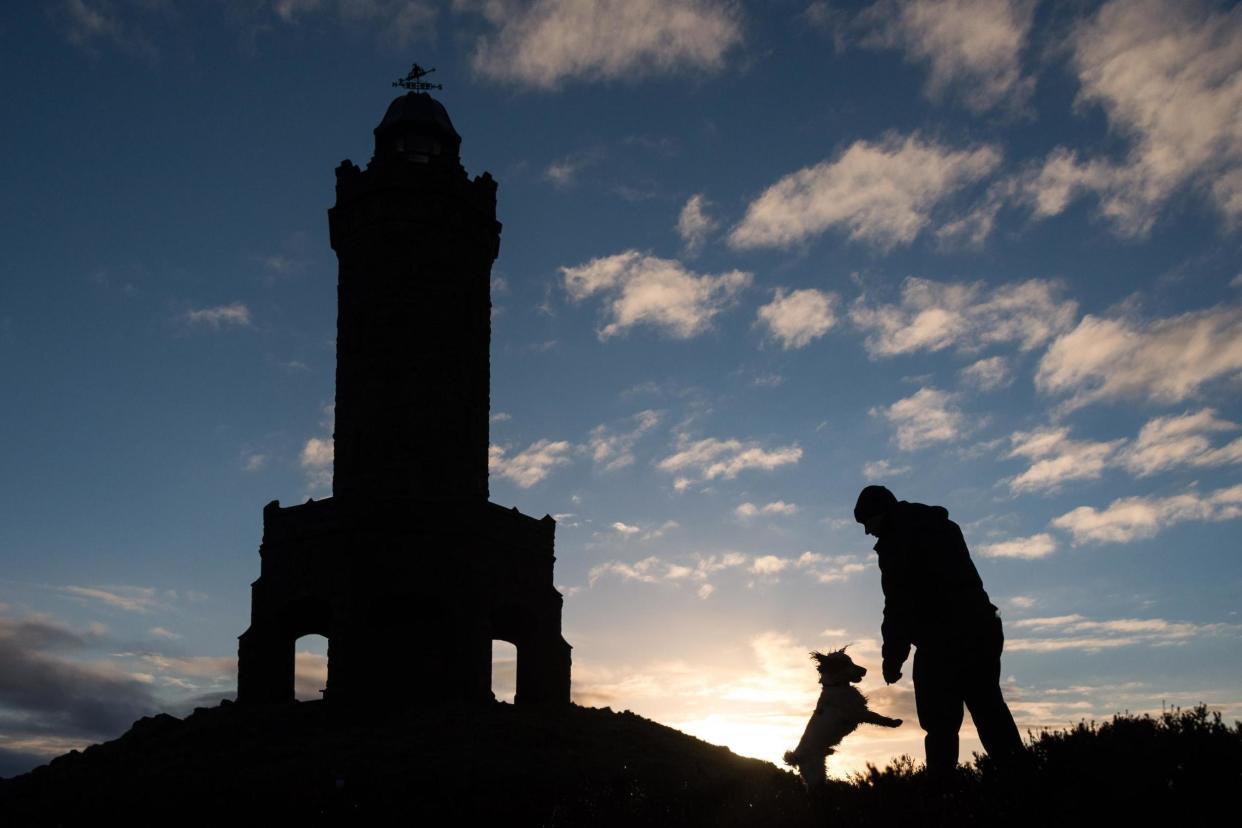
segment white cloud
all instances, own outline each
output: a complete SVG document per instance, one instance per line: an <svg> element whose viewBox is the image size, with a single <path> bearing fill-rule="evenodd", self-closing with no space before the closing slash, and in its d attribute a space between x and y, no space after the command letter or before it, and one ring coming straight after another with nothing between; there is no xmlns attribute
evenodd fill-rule
<svg viewBox="0 0 1242 828"><path fill-rule="evenodd" d="M985 391L994 389L1008 385L1011 380L1010 367L1005 357L995 356L979 360L960 371L963 382Z"/></svg>
<svg viewBox="0 0 1242 828"><path fill-rule="evenodd" d="M1182 644L1193 638L1237 631L1225 625L1217 624L1200 625L1186 622L1175 622L1160 618L1142 619L1127 618L1103 620L1093 620L1078 614L1024 619L1007 622L1011 630L1029 631L1038 637L1009 637L1005 643L1006 649L1015 652L1057 652L1067 650L1095 651L1128 646L1166 646Z"/></svg>
<svg viewBox="0 0 1242 828"><path fill-rule="evenodd" d="M879 0L860 15L860 23L873 28L866 44L902 48L910 61L928 63L930 71L926 92L933 99L938 99L951 89L957 92L971 109L981 112L998 106L1019 107L1024 104L1034 86L1033 79L1022 76L1020 59L1031 25L1036 0Z"/></svg>
<svg viewBox="0 0 1242 828"><path fill-rule="evenodd" d="M736 439L719 440L713 437L696 441L680 441L677 452L657 462L657 468L666 472L676 472L695 471L699 480L733 479L742 471L749 469L771 470L783 465L798 463L803 451L797 444L766 449L755 441L743 441ZM693 481L683 476L678 479L684 481L683 489Z"/></svg>
<svg viewBox="0 0 1242 828"><path fill-rule="evenodd" d="M838 226L846 228L851 239L886 248L911 242L930 221L933 209L951 194L991 173L1000 163L1000 151L990 146L956 151L913 135L904 137L893 135L878 143L857 141L836 158L786 175L750 204L743 220L732 230L728 241L734 248L789 247Z"/></svg>
<svg viewBox="0 0 1242 828"><path fill-rule="evenodd" d="M760 515L776 515L789 516L797 513L798 509L797 505L778 500L761 506L748 502L744 502L735 508L735 514L739 519L746 520L752 519Z"/></svg>
<svg viewBox="0 0 1242 828"><path fill-rule="evenodd" d="M1017 538L981 546L980 553L987 557L995 557L1029 559L1037 559L1049 556L1056 550L1056 541L1049 533L1039 533L1028 537Z"/></svg>
<svg viewBox="0 0 1242 828"><path fill-rule="evenodd" d="M795 567L806 572L820 583L838 583L846 581L853 575L865 570L866 566L857 556L851 555L830 556L805 550L795 561Z"/></svg>
<svg viewBox="0 0 1242 828"><path fill-rule="evenodd" d="M129 612L146 613L159 609L166 609L170 601L175 598L175 594L168 591L162 592L152 587L122 586L64 586L61 591L76 598L99 602L111 607Z"/></svg>
<svg viewBox="0 0 1242 828"><path fill-rule="evenodd" d="M1091 542L1100 543L1123 543L1152 536L1168 526L1187 521L1221 521L1242 517L1242 483L1229 488L1219 489L1207 495L1191 491L1184 494L1161 498L1130 497L1114 500L1103 512L1091 507L1079 507L1053 520L1051 525L1071 533L1075 545Z"/></svg>
<svg viewBox="0 0 1242 828"><path fill-rule="evenodd" d="M1034 461L1028 469L1008 482L1010 489L1015 492L1034 490L1055 490L1064 480L1097 479L1125 442L1121 439L1108 442L1078 441L1069 438L1069 428L1046 428L1028 432L1015 432L1010 438L1013 447L1008 457L1024 457Z"/></svg>
<svg viewBox="0 0 1242 828"><path fill-rule="evenodd" d="M612 431L602 424L592 429L585 448L589 452L596 467L605 472L613 471L633 464L635 459L633 449L638 440L656 426L662 418L661 412L645 409L629 418L633 423L633 427L625 431L618 432Z"/></svg>
<svg viewBox="0 0 1242 828"><path fill-rule="evenodd" d="M456 10L479 12L497 31L477 40L471 61L475 71L490 78L543 88L555 88L568 79L607 80L628 76L668 73L683 69L714 71L721 69L727 52L742 40L741 16L734 4L712 0L536 0L526 3L491 0L454 0Z"/></svg>
<svg viewBox="0 0 1242 828"><path fill-rule="evenodd" d="M489 446L488 469L490 474L502 476L521 488L530 488L543 480L555 469L571 462L572 445L566 441L554 441L542 439L531 444L525 449L511 456L507 455L507 448L493 444Z"/></svg>
<svg viewBox="0 0 1242 828"><path fill-rule="evenodd" d="M168 640L176 640L184 637L161 626L157 626L148 630L148 634L153 637Z"/></svg>
<svg viewBox="0 0 1242 828"><path fill-rule="evenodd" d="M512 419L511 413L503 412L498 412L489 416L489 421L492 423L497 423L506 422Z"/></svg>
<svg viewBox="0 0 1242 828"><path fill-rule="evenodd" d="M323 408L324 419L321 423L324 436L308 438L300 453L300 464L307 478L308 486L312 491L330 489L333 480L334 460L334 404L329 404Z"/></svg>
<svg viewBox="0 0 1242 828"><path fill-rule="evenodd" d="M559 189L567 189L575 183L579 173L584 169L598 162L602 156L599 151L584 151L570 154L548 165L544 172L545 177Z"/></svg>
<svg viewBox="0 0 1242 828"><path fill-rule="evenodd" d="M652 325L677 338L689 338L709 330L715 316L733 303L736 294L751 283L751 273L732 271L718 275L698 275L684 268L679 262L645 255L632 250L615 255L594 259L584 265L560 268L566 290L575 302L597 294L605 294L609 321L598 331L599 339L605 340L639 324Z"/></svg>
<svg viewBox="0 0 1242 828"><path fill-rule="evenodd" d="M766 555L756 557L752 560L750 568L751 573L763 576L773 576L778 574L790 565L790 561L774 555Z"/></svg>
<svg viewBox="0 0 1242 828"><path fill-rule="evenodd" d="M814 289L800 289L788 293L782 288L777 288L773 300L759 308L757 321L766 326L769 338L778 341L785 350L802 348L823 335L837 323L834 308L837 298L834 294Z"/></svg>
<svg viewBox="0 0 1242 828"><path fill-rule="evenodd" d="M1115 0L1102 6L1096 15L1078 26L1071 39L1073 63L1081 85L1079 102L1100 104L1114 129L1133 138L1133 146L1122 164L1097 161L1064 165L1064 177L1075 187L1099 191L1102 211L1124 235L1146 234L1162 204L1186 184L1205 192L1230 221L1242 216L1242 120L1236 116L1242 108L1242 17L1241 9L1218 10L1200 0Z"/></svg>
<svg viewBox="0 0 1242 828"><path fill-rule="evenodd" d="M1205 467L1242 462L1242 437L1219 447L1213 447L1208 434L1239 429L1237 424L1217 418L1213 409L1207 408L1194 413L1154 418L1146 423L1134 441L1119 439L1105 442L1073 440L1067 427L1053 427L1012 434L1010 457L1025 457L1035 462L1025 471L1008 482L1012 491L1056 489L1064 480L1097 479L1107 467L1121 467L1140 477L1179 466Z"/></svg>
<svg viewBox="0 0 1242 828"><path fill-rule="evenodd" d="M694 255L701 249L707 238L716 228L718 223L707 214L706 209L710 204L702 194L695 194L689 198L680 213L677 225L677 232L682 239L687 253Z"/></svg>
<svg viewBox="0 0 1242 828"><path fill-rule="evenodd" d="M1121 319L1106 319L1087 314L1074 330L1059 336L1041 358L1035 378L1036 387L1046 394L1070 395L1065 408L1074 408L1106 398L1145 398L1160 402L1179 402L1197 393L1204 384L1216 379L1236 376L1242 372L1242 306L1224 306L1143 323Z"/></svg>
<svg viewBox="0 0 1242 828"><path fill-rule="evenodd" d="M1214 448L1206 435L1214 432L1235 431L1239 428L1238 424L1216 418L1214 409L1207 408L1198 412L1152 419L1144 425L1134 443L1127 448L1122 457L1123 466L1141 477L1180 465L1187 465L1200 467L1242 462L1242 438L1238 438L1220 448Z"/></svg>
<svg viewBox="0 0 1242 828"><path fill-rule="evenodd" d="M957 407L955 395L932 388L921 388L918 392L883 409L872 409L872 415L884 416L896 429L897 447L907 451L921 448L940 442L953 441L965 434L968 428L965 418Z"/></svg>
<svg viewBox="0 0 1242 828"><path fill-rule="evenodd" d="M1076 303L1058 298L1063 287L1057 282L1035 279L1002 285L989 289L981 283L950 283L911 277L903 282L900 304L867 305L865 296L860 296L851 307L850 317L855 325L866 332L865 346L872 356L889 356L924 350L936 351L951 347L969 351L997 344L1016 343L1023 352L1037 347L1073 326L1077 308Z"/></svg>
<svg viewBox="0 0 1242 828"><path fill-rule="evenodd" d="M207 327L216 330L229 326L247 327L251 326L251 313L247 306L240 302L235 302L231 304L190 310L184 314L183 318L189 325Z"/></svg>
<svg viewBox="0 0 1242 828"><path fill-rule="evenodd" d="M754 568L754 559L739 552L728 552L719 555L695 556L686 563L675 563L663 560L657 556L650 556L634 563L612 560L595 566L588 572L588 585L594 587L601 578L608 576L645 583L678 586L685 584L695 585L696 594L704 600L716 590L707 580L722 571Z"/></svg>
<svg viewBox="0 0 1242 828"><path fill-rule="evenodd" d="M637 526L625 524L625 523L619 521L612 524L612 529L617 532L625 536L636 534L640 532L641 528Z"/></svg>
<svg viewBox="0 0 1242 828"><path fill-rule="evenodd" d="M908 474L912 469L908 466L897 466L887 459L865 463L862 468L863 477L870 480L879 480Z"/></svg>

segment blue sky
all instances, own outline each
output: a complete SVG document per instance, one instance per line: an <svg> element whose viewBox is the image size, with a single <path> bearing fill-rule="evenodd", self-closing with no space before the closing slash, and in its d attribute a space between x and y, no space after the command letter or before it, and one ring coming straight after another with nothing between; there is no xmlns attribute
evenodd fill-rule
<svg viewBox="0 0 1242 828"><path fill-rule="evenodd" d="M887 689L878 678L879 578L868 540L849 515L860 487L882 481L904 499L944 505L961 525L1007 633L1003 686L1023 729L1202 702L1241 717L1238 521L1242 516L1242 256L1242 12L1232 3L974 0L856 3L684 0L294 0L196 3L72 0L8 7L0 18L3 95L0 292L0 426L8 444L0 484L0 774L21 771L66 749L118 735L138 714L191 707L233 692L236 637L246 626L264 502L294 503L330 492L336 268L325 230L337 163L369 158L372 132L412 60L436 68L469 172L496 176L503 235L493 283L491 496L495 502L557 517L557 571L579 702L630 710L773 761L797 741L817 689L807 650L851 643L873 705L908 725L855 733L829 768L838 775L921 747L908 679ZM298 663L308 697L323 671L322 642L304 641ZM503 693L513 666L498 652L497 689Z"/></svg>

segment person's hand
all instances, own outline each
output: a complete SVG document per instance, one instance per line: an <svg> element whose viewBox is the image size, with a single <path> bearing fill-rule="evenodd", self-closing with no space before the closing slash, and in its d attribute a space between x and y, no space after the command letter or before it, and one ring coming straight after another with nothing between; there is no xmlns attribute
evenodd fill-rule
<svg viewBox="0 0 1242 828"><path fill-rule="evenodd" d="M890 685L898 681L902 677L901 664L892 660L885 660L882 665L882 671L885 682Z"/></svg>

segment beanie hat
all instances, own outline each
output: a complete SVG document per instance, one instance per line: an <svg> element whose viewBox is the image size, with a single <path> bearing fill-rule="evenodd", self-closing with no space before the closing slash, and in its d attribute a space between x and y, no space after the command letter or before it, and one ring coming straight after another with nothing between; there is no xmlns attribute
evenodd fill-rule
<svg viewBox="0 0 1242 828"><path fill-rule="evenodd" d="M897 503L897 499L886 487L879 485L869 485L861 491L854 509L854 517L858 523L863 523L872 516L885 512Z"/></svg>

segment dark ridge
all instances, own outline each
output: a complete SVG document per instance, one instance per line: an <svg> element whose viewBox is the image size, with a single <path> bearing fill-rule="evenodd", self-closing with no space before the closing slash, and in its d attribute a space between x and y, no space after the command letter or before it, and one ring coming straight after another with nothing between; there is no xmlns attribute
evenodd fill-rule
<svg viewBox="0 0 1242 828"><path fill-rule="evenodd" d="M493 820L496 826L1052 826L1162 824L1183 826L1227 824L1242 780L1242 724L1228 725L1204 706L1167 712L1160 717L1120 715L1104 724L1087 723L1033 737L1022 768L998 768L983 756L946 779L930 777L907 756L846 781L830 780L821 793L810 797L794 775L759 760L747 759L631 713L572 706L555 710L506 705L452 705L373 720L344 718L320 701L278 706L201 708L184 720L165 715L142 719L117 740L63 756L25 775L0 782L0 825L88 825L107 815L130 824L248 825L271 820L273 824L459 824L469 820Z"/></svg>
<svg viewBox="0 0 1242 828"><path fill-rule="evenodd" d="M745 758L629 712L569 706L559 710L503 704L445 706L371 718L347 717L317 701L282 705L249 707L228 703L198 710L183 720L165 714L141 719L121 738L62 756L28 774L0 782L0 823L7 825L84 825L108 813L128 823L248 824L270 818L280 825L309 823L430 824L478 819L505 826L684 825L804 825L807 801L799 779L767 762Z"/></svg>

